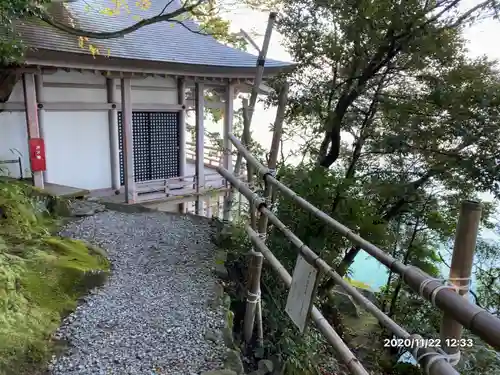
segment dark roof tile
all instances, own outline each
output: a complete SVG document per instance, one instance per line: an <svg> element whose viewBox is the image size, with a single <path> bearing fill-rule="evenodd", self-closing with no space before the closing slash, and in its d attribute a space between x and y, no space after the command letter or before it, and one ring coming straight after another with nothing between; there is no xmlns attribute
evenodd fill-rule
<svg viewBox="0 0 500 375"><path fill-rule="evenodd" d="M212 37L194 33L177 23L160 22L155 24L146 26L121 38L100 40L88 40L91 44L99 48L99 54L117 58L163 62L167 62L237 68L246 68L255 67L256 61L255 55L226 46L220 43ZM77 27L97 32L120 30L137 22L134 15L144 18L150 18L160 13L167 2L172 2L166 10L168 12L175 10L179 5L178 1L162 0L151 0L151 7L146 10L142 10L131 4L129 14L123 6L118 15L113 16L102 14L102 10L106 5L113 8L112 2L108 0L77 0L79 1L64 4L58 3L52 4L51 13L59 20L69 24L73 19ZM39 22L25 22L17 27L25 43L31 47L62 52L89 53L88 49L82 49L79 45L77 37L65 33ZM265 66L277 68L293 65L293 63L267 59ZM183 23L192 30L199 30L197 25L191 20Z"/></svg>

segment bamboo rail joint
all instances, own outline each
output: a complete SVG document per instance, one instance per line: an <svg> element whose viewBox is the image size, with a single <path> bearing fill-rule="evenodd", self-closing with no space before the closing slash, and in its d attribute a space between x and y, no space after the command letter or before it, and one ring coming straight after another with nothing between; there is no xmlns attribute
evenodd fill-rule
<svg viewBox="0 0 500 375"><path fill-rule="evenodd" d="M447 288L442 288L442 283L415 267L406 265L395 259L379 248L361 237L302 198L271 175L268 169L259 163L239 141L232 134L228 137L234 145L247 161L255 167L257 174L275 187L285 196L293 200L300 206L314 215L338 232L359 246L376 259L394 272L402 276L403 280L413 291L418 293L425 299L434 303L439 308L455 320L483 339L487 343L500 351L500 320L479 307L470 303L458 294ZM222 174L219 167L218 172Z"/></svg>
<svg viewBox="0 0 500 375"><path fill-rule="evenodd" d="M358 303L378 319L380 323L386 327L397 336L403 339L410 339L417 335L411 335L386 315L377 307L363 295L348 283L325 262L297 237L267 208L264 200L254 193L244 184L224 168L218 167L217 171L224 177L258 209L262 215L266 215L271 223L277 227L295 246L306 261L328 274ZM414 354L415 358L436 375L456 375L458 374L448 362L446 356L437 352L431 348L417 348ZM334 347L339 349L338 353L341 354L341 347L334 343L330 342ZM341 355L347 366L350 363L347 357ZM355 370L351 369L353 373L358 374Z"/></svg>

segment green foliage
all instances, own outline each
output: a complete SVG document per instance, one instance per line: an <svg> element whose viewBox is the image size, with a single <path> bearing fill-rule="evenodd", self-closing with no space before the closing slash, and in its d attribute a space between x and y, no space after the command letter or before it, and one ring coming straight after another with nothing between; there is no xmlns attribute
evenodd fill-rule
<svg viewBox="0 0 500 375"><path fill-rule="evenodd" d="M320 366L329 350L325 340L317 330L311 326L306 335L301 335L285 313L287 290L283 283L273 271L264 266L262 277L262 305L264 320L264 343L266 356L276 355L286 367L286 373L296 375L317 375ZM241 267L245 265L247 260L246 255L252 247L243 225L234 225L229 228L219 228L217 239L217 245L229 251L228 259L233 258L228 267ZM240 296L232 294L231 301L239 300ZM245 303L243 298L240 303ZM240 280L243 284L245 280Z"/></svg>
<svg viewBox="0 0 500 375"><path fill-rule="evenodd" d="M405 363L399 363L394 366L390 375L421 375L422 373L421 369L411 364Z"/></svg>
<svg viewBox="0 0 500 375"><path fill-rule="evenodd" d="M109 265L102 251L79 241L50 236L54 222L35 195L34 189L21 183L0 181L0 208L2 212L0 220L0 375L31 373L36 366L43 366L52 350L50 335L59 325L62 318L76 307L77 299L88 290L102 283L106 275Z"/></svg>
<svg viewBox="0 0 500 375"><path fill-rule="evenodd" d="M453 241L460 202L464 199L477 199L478 193L487 192L500 199L498 133L500 76L493 61L468 59L461 33L463 25L489 13L498 3L483 3L470 12L464 1L427 2L415 1L406 2L362 0L354 2L294 0L284 2L278 25L290 53L298 65L297 71L288 78L292 85L285 134L301 145L295 155L303 162L296 167L284 166L279 172L281 181L319 208L368 240L380 246L401 262L413 265L436 277L442 277L440 253L445 245ZM390 273L386 286L377 294L382 309L406 329L430 337L439 336L441 314L404 285L399 276ZM274 209L278 216L306 243L332 264L347 260L343 252L353 245L288 199L278 195ZM498 287L498 245L480 242L478 248L477 291L479 302L492 311L499 312ZM467 372L499 372L498 363L481 341L476 339L478 355L464 349L462 367ZM286 240L271 228L270 242L273 252L291 270L297 252ZM381 357L386 373L420 373L416 367L396 364L398 356L388 352L389 360ZM494 204L484 204L482 222L483 228L493 228ZM362 364L370 366L376 353L385 351L376 345L378 337L367 350L372 352ZM325 167L335 162L331 170L319 170L318 161ZM450 7L450 13L440 13L441 7Z"/></svg>
<svg viewBox="0 0 500 375"><path fill-rule="evenodd" d="M364 127L377 120L372 115L386 89L393 84L407 83L410 91L415 88L415 74L434 72L454 65L456 55L462 52L464 43L459 34L462 26L474 20L478 15L485 16L499 5L496 1L485 2L471 9L464 1L447 0L438 2L409 1L403 6L399 2L390 0L382 1L365 0L344 2L334 1L292 0L283 3L283 14L278 23L278 30L287 37L286 44L294 60L298 62L298 70L291 80L299 87L292 98L290 111L292 122L309 124L318 135L323 134L320 147L316 148L316 156L323 166L328 167L339 158L341 148L340 139L342 131L355 130L363 122ZM377 98L374 103L370 100L375 93ZM319 138L314 145L319 146Z"/></svg>
<svg viewBox="0 0 500 375"><path fill-rule="evenodd" d="M320 168L316 168L306 164L295 167L287 166L279 169L278 174L280 181L291 188L299 195L324 212L330 215L353 230L369 235L372 241L382 246L391 239L391 234L386 231L386 227L377 223L376 207L362 195L362 191L356 185L346 188L345 196L335 211L333 205L337 198L338 188L342 180L342 174L337 170L327 170ZM291 230L309 246L331 264L335 264L345 249L351 246L350 242L338 232L332 230L314 215L306 211L290 199L282 196L278 193L274 208L277 215ZM291 266L295 260L296 252L291 244L273 229L270 238L277 256L286 265Z"/></svg>
<svg viewBox="0 0 500 375"><path fill-rule="evenodd" d="M6 66L12 64L18 63L24 53L24 45L14 30L13 25L16 20L20 18L27 18L33 16L41 15L41 7L50 1L45 0L39 1L35 3L27 0L13 0L11 1L0 1L0 66Z"/></svg>
<svg viewBox="0 0 500 375"><path fill-rule="evenodd" d="M498 242L487 241L480 237L476 246L476 252L474 268L475 276L477 280L476 286L477 298L481 306L491 313L500 318L500 251Z"/></svg>

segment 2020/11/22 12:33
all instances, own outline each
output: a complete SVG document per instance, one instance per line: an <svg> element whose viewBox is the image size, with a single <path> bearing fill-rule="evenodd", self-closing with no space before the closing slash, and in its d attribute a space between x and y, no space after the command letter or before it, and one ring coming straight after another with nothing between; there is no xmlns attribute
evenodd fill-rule
<svg viewBox="0 0 500 375"><path fill-rule="evenodd" d="M447 347L456 347L460 348L465 347L471 347L474 345L474 341L471 339L467 339L463 338L459 339L452 338L443 340L439 339L411 338L404 339L400 338L393 338L389 339L384 339L384 347L388 347L397 348L401 347L410 348L439 348L443 345Z"/></svg>

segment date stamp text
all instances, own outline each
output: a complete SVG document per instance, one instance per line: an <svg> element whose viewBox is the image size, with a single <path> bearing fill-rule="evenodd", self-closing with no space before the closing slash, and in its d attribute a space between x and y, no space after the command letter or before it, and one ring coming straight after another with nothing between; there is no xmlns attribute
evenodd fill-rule
<svg viewBox="0 0 500 375"><path fill-rule="evenodd" d="M399 338L390 338L384 339L384 347L389 348L405 348L409 349L420 348L440 348L444 346L446 347L463 348L468 348L474 346L474 341L471 339L467 339L463 338L459 339L448 339L442 340L438 338L437 339L415 338L409 338L405 339Z"/></svg>

